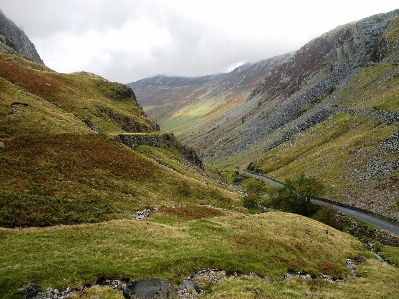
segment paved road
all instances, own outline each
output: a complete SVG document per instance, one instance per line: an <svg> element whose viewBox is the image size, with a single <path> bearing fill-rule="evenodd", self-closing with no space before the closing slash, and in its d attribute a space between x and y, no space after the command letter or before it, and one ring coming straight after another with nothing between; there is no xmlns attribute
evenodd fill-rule
<svg viewBox="0 0 399 299"><path fill-rule="evenodd" d="M374 225L394 234L399 235L399 227L386 221L380 219L348 208L332 205L336 210L340 212L350 216L361 220L367 223ZM241 171L243 174L262 180L271 184L277 187L281 187L282 185L281 183L261 175L255 174L245 171ZM318 200L312 200L312 202L318 205L325 205L328 203Z"/></svg>

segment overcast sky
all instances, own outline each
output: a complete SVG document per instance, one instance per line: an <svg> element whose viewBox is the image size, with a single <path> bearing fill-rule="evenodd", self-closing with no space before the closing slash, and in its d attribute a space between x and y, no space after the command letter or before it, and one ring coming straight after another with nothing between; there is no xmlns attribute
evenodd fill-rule
<svg viewBox="0 0 399 299"><path fill-rule="evenodd" d="M384 13L399 8L399 1L371 0L362 1L342 0L289 1L282 0L85 0L1 0L0 7L4 14L24 30L35 46L46 65L57 72L68 73L78 71L89 71L110 80L127 83L155 75L186 76L192 77L230 71L235 67L246 62L254 62L298 49L308 41L340 25L361 19L379 13Z"/></svg>

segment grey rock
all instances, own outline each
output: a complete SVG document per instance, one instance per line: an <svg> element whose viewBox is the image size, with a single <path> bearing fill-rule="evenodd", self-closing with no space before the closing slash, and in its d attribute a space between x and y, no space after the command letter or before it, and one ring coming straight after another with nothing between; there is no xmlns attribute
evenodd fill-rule
<svg viewBox="0 0 399 299"><path fill-rule="evenodd" d="M44 64L37 51L33 43L29 40L28 36L9 19L8 19L0 9L0 35L4 36L2 39L2 43L14 50L18 53L36 61L42 64Z"/></svg>
<svg viewBox="0 0 399 299"><path fill-rule="evenodd" d="M294 272L287 272L283 280L285 282L286 282L293 278L299 278L305 280L312 280L312 278L308 273Z"/></svg>
<svg viewBox="0 0 399 299"><path fill-rule="evenodd" d="M123 296L127 299L151 299L155 298L160 299L178 299L178 294L173 285L168 281L163 279L157 278L153 278L146 280L135 280L128 283L123 289Z"/></svg>
<svg viewBox="0 0 399 299"><path fill-rule="evenodd" d="M42 291L41 286L33 283L30 283L25 286L19 289L18 288L17 294L19 297L25 299L30 298L34 296L38 293Z"/></svg>
<svg viewBox="0 0 399 299"><path fill-rule="evenodd" d="M366 263L366 258L363 256L357 256L353 258L353 261L357 264L362 264Z"/></svg>

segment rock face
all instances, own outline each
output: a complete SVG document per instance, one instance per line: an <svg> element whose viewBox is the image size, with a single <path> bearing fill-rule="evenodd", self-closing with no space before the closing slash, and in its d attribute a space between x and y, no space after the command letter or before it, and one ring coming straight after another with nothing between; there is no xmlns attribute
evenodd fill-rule
<svg viewBox="0 0 399 299"><path fill-rule="evenodd" d="M178 299L178 294L173 285L169 281L162 279L156 278L146 280L135 280L128 283L123 289L123 296L127 299Z"/></svg>
<svg viewBox="0 0 399 299"><path fill-rule="evenodd" d="M18 53L34 60L40 63L44 64L37 51L34 45L23 31L16 26L14 22L7 18L0 9L0 44L4 44L9 48L13 49ZM0 47L1 50L4 47ZM10 49L8 52L11 53Z"/></svg>
<svg viewBox="0 0 399 299"><path fill-rule="evenodd" d="M234 156L253 148L263 147L266 151L281 143L280 139L286 140L293 130L300 128L309 128L326 119L331 115L343 111L331 110L336 106L344 106L334 95L334 91L338 88L348 84L347 80L359 72L362 68L372 64L398 64L397 41L388 41L384 34L390 27L395 25L399 10L386 14L378 15L353 23L341 26L311 41L296 52L289 60L275 66L264 78L247 99L248 105L254 109L244 116L245 122L242 122L242 111L249 110L241 106L231 113L230 118L235 118L238 125L237 129L228 134L217 143L217 147L212 147L202 153L205 159L218 156L222 154Z"/></svg>
<svg viewBox="0 0 399 299"><path fill-rule="evenodd" d="M183 158L187 160L193 164L197 167L202 170L204 169L203 162L199 158L196 153L193 149L183 144L177 140L173 133L161 133L159 134L122 134L117 136L117 140L131 148L134 148L139 145L147 145L162 148L176 147Z"/></svg>

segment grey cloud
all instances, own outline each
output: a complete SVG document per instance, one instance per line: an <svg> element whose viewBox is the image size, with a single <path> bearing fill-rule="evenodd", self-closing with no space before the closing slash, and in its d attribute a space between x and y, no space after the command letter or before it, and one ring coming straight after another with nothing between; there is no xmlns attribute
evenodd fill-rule
<svg viewBox="0 0 399 299"><path fill-rule="evenodd" d="M87 1L75 0L55 0L51 1L45 0L37 0L33 1L23 0L2 0L1 8L6 15L10 18L28 34L32 38L48 38L61 32L71 32L77 34L93 29L100 31L120 27L130 18L137 18L144 14L146 6L143 6L141 0L130 1L126 0L111 1L105 0L91 0Z"/></svg>
<svg viewBox="0 0 399 299"><path fill-rule="evenodd" d="M115 1L103 0L37 0L33 1L23 0L2 0L1 8L5 14L24 30L36 45L46 45L46 52L55 44L56 36L66 32L76 36L81 35L90 30L105 32L110 29L121 28L128 20L144 18L149 19L155 25L168 31L172 39L171 44L153 47L147 54L134 50L134 31L126 34L133 41L130 45L126 40L126 49L110 49L106 51L111 60L95 61L86 61L80 70L90 71L111 80L127 83L158 74L176 76L201 76L220 72L230 66L242 61L253 62L290 51L294 50L296 45L276 41L258 40L242 40L240 36L228 36L220 30L212 30L197 22L158 6L153 1L135 0L119 0ZM82 49L82 51L91 51L94 49ZM63 47L61 42L58 46Z"/></svg>

